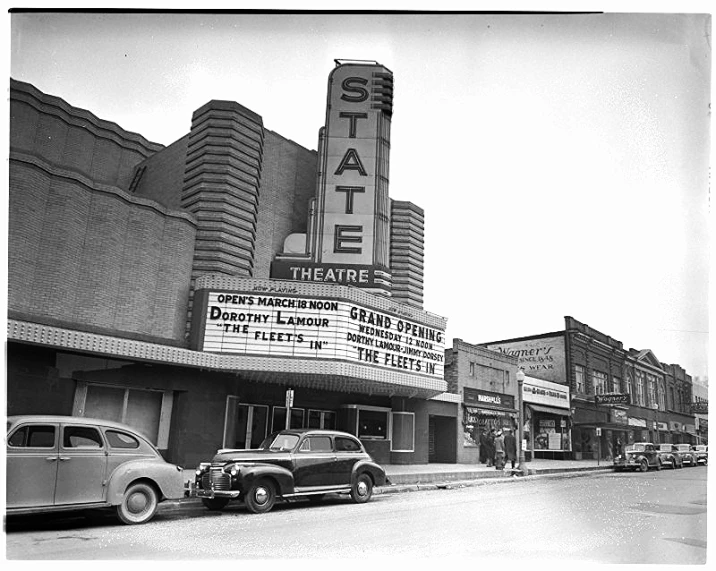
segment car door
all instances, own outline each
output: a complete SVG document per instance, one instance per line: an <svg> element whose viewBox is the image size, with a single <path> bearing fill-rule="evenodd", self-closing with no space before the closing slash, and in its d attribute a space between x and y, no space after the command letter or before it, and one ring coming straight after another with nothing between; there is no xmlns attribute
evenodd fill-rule
<svg viewBox="0 0 716 571"><path fill-rule="evenodd" d="M335 456L331 437L327 435L308 435L303 440L294 454L294 487L303 489L320 486L335 486L336 480L334 472Z"/></svg>
<svg viewBox="0 0 716 571"><path fill-rule="evenodd" d="M6 450L6 495L8 508L53 506L58 464L58 442L59 424L50 422L19 424L8 436Z"/></svg>
<svg viewBox="0 0 716 571"><path fill-rule="evenodd" d="M335 467L337 482L338 484L351 485L351 477L354 465L360 460L364 458L364 453L360 443L356 440L348 437L340 436L335 436L336 462Z"/></svg>
<svg viewBox="0 0 716 571"><path fill-rule="evenodd" d="M55 497L55 505L79 504L101 502L105 500L107 461L107 448L97 427L85 425L63 424L61 428L57 482Z"/></svg>

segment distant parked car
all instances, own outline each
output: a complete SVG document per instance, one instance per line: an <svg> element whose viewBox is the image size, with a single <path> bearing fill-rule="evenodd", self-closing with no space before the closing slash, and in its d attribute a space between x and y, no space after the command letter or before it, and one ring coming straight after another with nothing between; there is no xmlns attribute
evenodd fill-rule
<svg viewBox="0 0 716 571"><path fill-rule="evenodd" d="M693 445L692 450L696 456L696 463L698 464L702 463L707 466L708 458L708 445Z"/></svg>
<svg viewBox="0 0 716 571"><path fill-rule="evenodd" d="M690 467L696 466L697 462L696 453L691 449L691 445L687 444L676 444L675 447L677 452L681 457L683 465L687 465Z"/></svg>
<svg viewBox="0 0 716 571"><path fill-rule="evenodd" d="M659 444L657 448L658 448L659 457L663 466L669 466L674 469L683 467L681 456L678 452L673 444Z"/></svg>
<svg viewBox="0 0 716 571"><path fill-rule="evenodd" d="M196 471L195 488L192 493L199 497L209 510L221 510L232 500L243 501L247 509L255 514L270 511L277 500L292 500L304 498L314 501L320 500L327 493L348 493L355 503L365 503L371 498L374 486L381 486L387 483L384 469L374 461L357 438L350 434L337 431L306 429L278 431L265 439L258 449L250 450L231 449L218 451L211 462L201 463Z"/></svg>
<svg viewBox="0 0 716 571"><path fill-rule="evenodd" d="M622 471L627 469L638 470L644 472L653 467L660 471L662 467L658 451L653 443L637 442L626 446L625 451L614 458L613 464L615 471Z"/></svg>
<svg viewBox="0 0 716 571"><path fill-rule="evenodd" d="M126 425L105 420L66 416L13 416L7 418L7 475L6 506L8 515L112 507L121 521L126 524L139 524L147 522L155 515L159 502L166 499L177 499L184 496L184 481L182 468L166 462L158 451L145 437Z"/></svg>

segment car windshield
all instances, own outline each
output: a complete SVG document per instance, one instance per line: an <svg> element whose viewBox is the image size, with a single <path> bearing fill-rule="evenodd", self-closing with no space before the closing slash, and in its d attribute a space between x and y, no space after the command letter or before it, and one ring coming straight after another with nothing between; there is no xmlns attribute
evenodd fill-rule
<svg viewBox="0 0 716 571"><path fill-rule="evenodd" d="M704 445L696 445L692 448L696 451L701 452L705 452L707 449L708 448Z"/></svg>
<svg viewBox="0 0 716 571"><path fill-rule="evenodd" d="M670 444L660 444L658 448L661 451L666 451L671 452L672 450L672 445Z"/></svg>
<svg viewBox="0 0 716 571"><path fill-rule="evenodd" d="M277 434L272 434L263 441L259 447L259 449L268 450L279 450L284 451L293 449L299 440L299 436L295 434L289 434L279 433Z"/></svg>
<svg viewBox="0 0 716 571"><path fill-rule="evenodd" d="M638 443L627 446L626 452L641 452L645 451L645 449L646 445L641 443Z"/></svg>
<svg viewBox="0 0 716 571"><path fill-rule="evenodd" d="M689 445L687 444L680 444L675 446L678 451L689 451L690 449Z"/></svg>

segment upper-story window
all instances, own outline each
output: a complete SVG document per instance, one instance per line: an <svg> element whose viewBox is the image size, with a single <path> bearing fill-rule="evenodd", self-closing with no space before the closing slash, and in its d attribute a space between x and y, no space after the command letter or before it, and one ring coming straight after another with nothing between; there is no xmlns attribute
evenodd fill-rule
<svg viewBox="0 0 716 571"><path fill-rule="evenodd" d="M620 393L621 391L621 380L617 377L612 377L612 385L611 392L616 393Z"/></svg>
<svg viewBox="0 0 716 571"><path fill-rule="evenodd" d="M607 392L607 374L599 371L592 371L592 379L594 394L603 394Z"/></svg>
<svg viewBox="0 0 716 571"><path fill-rule="evenodd" d="M640 406L645 406L645 377L643 371L636 371L636 404Z"/></svg>
<svg viewBox="0 0 716 571"><path fill-rule="evenodd" d="M475 362L471 361L469 363L469 374L470 376L474 376L475 374Z"/></svg>
<svg viewBox="0 0 716 571"><path fill-rule="evenodd" d="M652 407L657 406L658 401L656 391L656 378L652 375L647 375L648 399L647 406Z"/></svg>
<svg viewBox="0 0 716 571"><path fill-rule="evenodd" d="M624 389L625 393L632 397L632 375L631 371L627 371L625 376L624 379Z"/></svg>
<svg viewBox="0 0 716 571"><path fill-rule="evenodd" d="M585 380L585 375L584 368L580 365L575 365L575 391L578 393L586 393Z"/></svg>
<svg viewBox="0 0 716 571"><path fill-rule="evenodd" d="M660 381L657 386L657 392L658 404L659 410L666 411L665 393L663 381Z"/></svg>

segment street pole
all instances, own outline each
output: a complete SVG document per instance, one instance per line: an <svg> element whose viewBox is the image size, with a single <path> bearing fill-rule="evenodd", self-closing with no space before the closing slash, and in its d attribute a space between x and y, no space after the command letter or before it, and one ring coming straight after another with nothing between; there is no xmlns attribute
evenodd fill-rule
<svg viewBox="0 0 716 571"><path fill-rule="evenodd" d="M518 470L521 475L524 476L528 475L528 471L525 458L523 443L524 408L523 405L523 385L525 378L525 372L520 368L516 374L518 385L518 437L517 441L518 453Z"/></svg>

